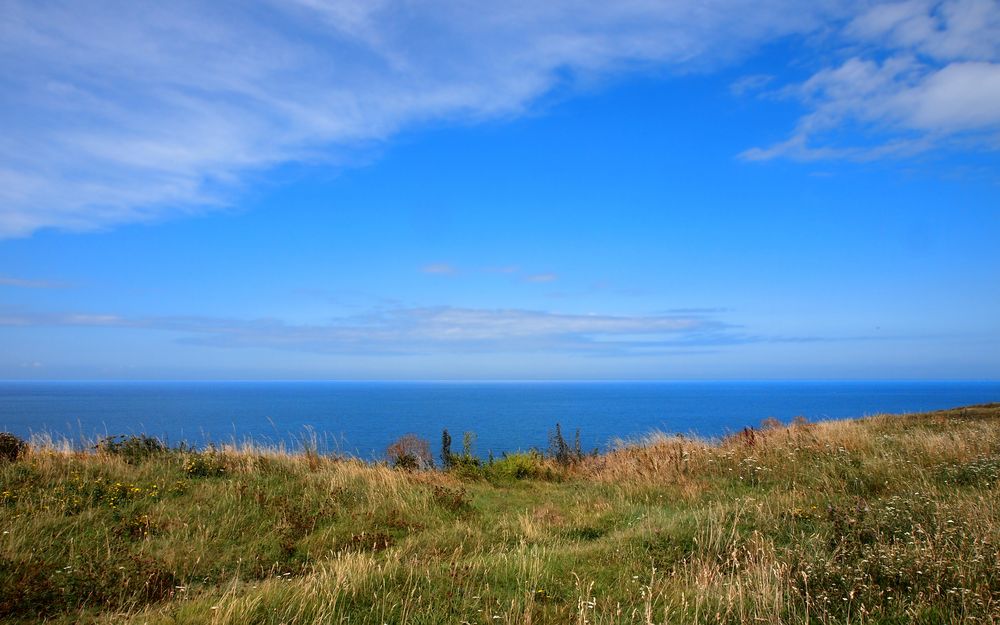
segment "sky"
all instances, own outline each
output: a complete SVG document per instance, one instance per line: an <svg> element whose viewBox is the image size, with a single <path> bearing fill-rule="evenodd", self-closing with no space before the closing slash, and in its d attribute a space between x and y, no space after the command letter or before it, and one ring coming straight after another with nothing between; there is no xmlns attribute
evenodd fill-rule
<svg viewBox="0 0 1000 625"><path fill-rule="evenodd" d="M277 0L153 3L0 0L0 379L1000 379L1000 2L992 0L874 2L763 0L444 2Z"/></svg>

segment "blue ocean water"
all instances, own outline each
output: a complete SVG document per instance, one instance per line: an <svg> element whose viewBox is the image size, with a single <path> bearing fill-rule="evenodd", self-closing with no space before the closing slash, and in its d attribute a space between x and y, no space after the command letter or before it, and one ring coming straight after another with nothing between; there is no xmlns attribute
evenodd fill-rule
<svg viewBox="0 0 1000 625"><path fill-rule="evenodd" d="M411 431L429 439L436 450L442 428L450 430L457 447L465 430L477 433L476 452L481 455L546 446L548 433L558 421L568 440L578 428L585 449L606 448L615 438L634 438L655 430L714 437L757 424L767 416L786 421L800 415L812 420L931 410L1000 400L1000 382L920 382L315 382L0 382L0 429L24 436L41 431L78 440L114 434L144 433L197 445L250 439L263 443L296 446L313 433L323 451L338 451L369 459L379 457L394 438Z"/></svg>

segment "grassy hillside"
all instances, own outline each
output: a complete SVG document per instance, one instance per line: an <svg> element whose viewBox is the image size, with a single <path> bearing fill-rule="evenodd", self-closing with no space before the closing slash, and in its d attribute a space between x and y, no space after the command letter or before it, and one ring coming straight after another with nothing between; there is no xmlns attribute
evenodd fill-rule
<svg viewBox="0 0 1000 625"><path fill-rule="evenodd" d="M264 450L164 451L129 443L83 453L38 444L15 461L0 462L0 619L8 622L105 623L807 623L983 623L1000 621L1000 403L934 413L762 428L715 444L661 435L567 465L523 454L480 468L464 462L450 471L405 471L348 460Z"/></svg>

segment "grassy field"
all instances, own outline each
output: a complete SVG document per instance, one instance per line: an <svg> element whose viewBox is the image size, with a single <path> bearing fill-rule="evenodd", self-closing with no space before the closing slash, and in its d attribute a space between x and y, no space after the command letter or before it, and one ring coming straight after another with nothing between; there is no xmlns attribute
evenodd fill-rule
<svg viewBox="0 0 1000 625"><path fill-rule="evenodd" d="M467 460L449 470L409 471L309 453L288 454L264 449L162 450L133 441L82 452L36 442L15 461L0 461L0 618L6 622L183 623L993 623L1000 622L1000 403L934 413L791 425L771 424L716 443L660 435L566 463L534 454L514 455L480 467Z"/></svg>

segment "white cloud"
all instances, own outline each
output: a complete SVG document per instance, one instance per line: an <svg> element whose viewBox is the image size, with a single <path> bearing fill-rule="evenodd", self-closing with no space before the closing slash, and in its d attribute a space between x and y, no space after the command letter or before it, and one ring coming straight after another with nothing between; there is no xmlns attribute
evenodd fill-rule
<svg viewBox="0 0 1000 625"><path fill-rule="evenodd" d="M705 70L743 58L762 45L788 35L824 32L823 44L809 48L821 67L810 81L790 91L808 108L787 142L746 152L748 158L872 157L926 150L959 133L995 143L997 62L1000 48L1000 4L993 0L866 2L859 0L730 0L514 1L501 3L429 2L405 5L387 0L279 0L143 3L109 0L94 2L3 0L0 31L0 237L24 236L44 227L85 230L208 210L228 204L248 176L286 162L338 163L410 126L437 120L468 122L519 115L560 82L588 82L610 74L657 67L682 72ZM865 145L845 145L835 131L850 124L867 125L872 136ZM733 84L736 92L748 93L766 86L763 75ZM856 58L835 60L846 43Z"/></svg>
<svg viewBox="0 0 1000 625"><path fill-rule="evenodd" d="M129 317L107 314L53 314L19 313L0 314L0 326L63 326L161 330L178 333L184 342L222 347L256 347L307 352L369 354L544 351L589 353L595 355L618 353L648 353L659 350L745 342L749 339L728 326L703 315L664 314L640 316L558 313L517 309L483 309L444 307L400 308L357 316L334 319L325 324L295 325L272 319L245 320L201 317Z"/></svg>
<svg viewBox="0 0 1000 625"><path fill-rule="evenodd" d="M977 62L957 63L949 65L929 76L920 84L899 94L899 108L904 110L909 125L934 132L953 132L981 128L1000 127L1000 64Z"/></svg>
<svg viewBox="0 0 1000 625"><path fill-rule="evenodd" d="M861 41L893 49L911 51L942 61L969 60L989 61L997 59L1000 54L1000 11L995 0L948 0L944 2L925 0L909 0L902 2L878 3L853 19L846 29L847 35Z"/></svg>
<svg viewBox="0 0 1000 625"><path fill-rule="evenodd" d="M853 56L835 67L821 69L803 83L786 89L785 93L801 100L810 111L799 120L792 137L774 146L750 149L742 155L750 161L784 156L803 159L838 158L871 159L888 155L905 156L961 141L963 146L1000 149L1000 4L994 0L950 0L945 2L913 1L877 4L851 21L844 31L847 39L870 48L871 56ZM854 128L861 139L849 144L842 139L844 126Z"/></svg>
<svg viewBox="0 0 1000 625"><path fill-rule="evenodd" d="M0 236L24 236L40 228L91 229L208 209L223 204L247 175L288 161L321 161L429 119L474 120L519 114L566 76L584 80L640 66L669 66L685 72L733 59L778 36L809 31L850 2L838 0L804 3L793 0L729 0L519 1L499 3L428 2L417 5L382 1L297 1L137 3L111 0L87 3L5 0L0 20L0 120Z"/></svg>

